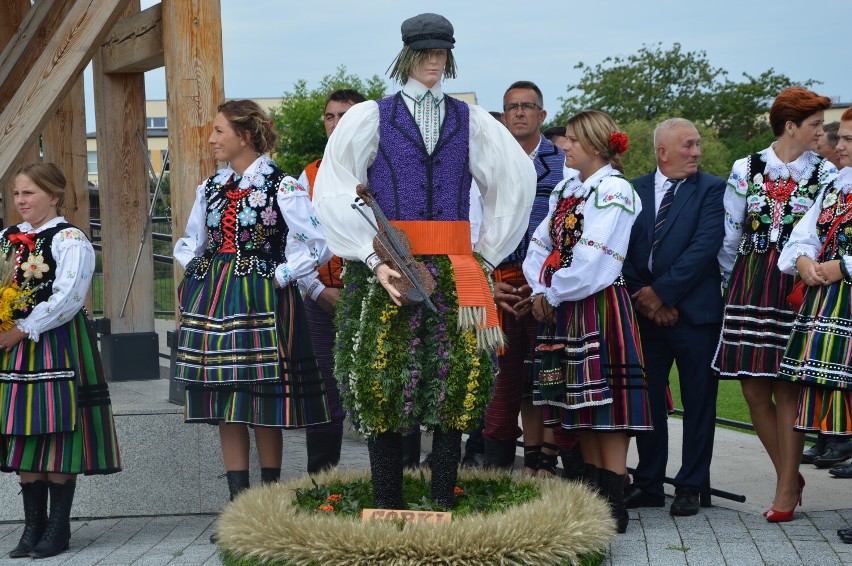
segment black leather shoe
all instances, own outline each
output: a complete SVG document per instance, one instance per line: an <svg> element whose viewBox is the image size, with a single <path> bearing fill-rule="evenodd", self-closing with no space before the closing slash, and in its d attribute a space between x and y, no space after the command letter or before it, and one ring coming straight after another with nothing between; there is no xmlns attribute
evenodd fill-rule
<svg viewBox="0 0 852 566"><path fill-rule="evenodd" d="M804 451L801 458L801 463L808 464L813 464L815 458L821 456L825 453L827 441L824 435L820 435L816 443Z"/></svg>
<svg viewBox="0 0 852 566"><path fill-rule="evenodd" d="M670 514L673 516L692 516L697 514L700 506L699 495L698 491L690 488L677 488L674 500L670 508Z"/></svg>
<svg viewBox="0 0 852 566"><path fill-rule="evenodd" d="M847 544L852 544L852 529L840 529L836 532L841 540L842 541Z"/></svg>
<svg viewBox="0 0 852 566"><path fill-rule="evenodd" d="M632 485L625 490L623 498L624 504L626 508L631 509L646 507L664 507L665 503L665 496L648 493L639 488L634 485Z"/></svg>
<svg viewBox="0 0 852 566"><path fill-rule="evenodd" d="M813 462L816 467L821 468L828 468L852 458L852 442L846 440L842 441L829 441L825 453L815 458Z"/></svg>
<svg viewBox="0 0 852 566"><path fill-rule="evenodd" d="M836 477L841 478L852 478L852 464L847 464L845 465L832 467L829 471L830 474Z"/></svg>

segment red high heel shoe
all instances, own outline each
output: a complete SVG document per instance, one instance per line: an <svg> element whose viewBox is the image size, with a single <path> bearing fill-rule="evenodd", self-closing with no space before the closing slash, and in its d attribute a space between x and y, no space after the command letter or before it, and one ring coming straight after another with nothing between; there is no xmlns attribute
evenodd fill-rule
<svg viewBox="0 0 852 566"><path fill-rule="evenodd" d="M796 506L802 506L803 490L806 484L804 477L799 472L798 477L798 486L799 484L797 502L793 509L789 511L777 511L771 506L763 512L763 514L769 522L790 522L793 518L793 513Z"/></svg>

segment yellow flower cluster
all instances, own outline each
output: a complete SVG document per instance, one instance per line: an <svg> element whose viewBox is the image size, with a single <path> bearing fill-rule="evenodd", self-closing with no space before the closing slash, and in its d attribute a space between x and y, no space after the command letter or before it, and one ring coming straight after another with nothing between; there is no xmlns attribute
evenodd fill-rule
<svg viewBox="0 0 852 566"><path fill-rule="evenodd" d="M14 326L13 315L13 311L21 306L21 301L23 298L23 294L16 283L12 283L12 285L5 287L0 294L0 331L5 331L10 329Z"/></svg>
<svg viewBox="0 0 852 566"><path fill-rule="evenodd" d="M385 305L380 314L379 319L384 326L378 336L376 345L377 353L376 357L371 367L379 373L387 367L387 355L385 351L385 342L390 330L389 323L394 316L398 313L398 308L395 304ZM379 377L374 377L371 381L371 390L376 401L377 405L377 420L374 426L376 432L381 433L387 431L387 425L383 416L385 407L387 400L383 395L381 383Z"/></svg>
<svg viewBox="0 0 852 566"><path fill-rule="evenodd" d="M473 410L476 402L476 394L479 383L478 379L480 374L480 359L477 350L477 341L475 333L469 329L461 332L461 337L464 342L465 352L471 364L471 370L468 377L467 390L463 404L464 409L469 413L462 414L457 420L457 427L462 430L466 430L470 421L470 417L469 412Z"/></svg>

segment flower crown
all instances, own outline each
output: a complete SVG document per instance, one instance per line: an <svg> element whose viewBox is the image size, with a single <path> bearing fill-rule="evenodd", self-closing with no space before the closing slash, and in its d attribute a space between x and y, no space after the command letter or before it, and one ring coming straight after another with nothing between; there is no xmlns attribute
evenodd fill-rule
<svg viewBox="0 0 852 566"><path fill-rule="evenodd" d="M609 137L609 145L610 149L614 151L618 154L623 154L629 147L629 141L628 137L625 133L621 132L613 132Z"/></svg>

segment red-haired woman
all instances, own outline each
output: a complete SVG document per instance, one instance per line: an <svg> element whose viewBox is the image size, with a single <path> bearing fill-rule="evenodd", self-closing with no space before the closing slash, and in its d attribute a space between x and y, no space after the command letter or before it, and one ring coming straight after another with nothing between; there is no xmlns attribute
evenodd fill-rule
<svg viewBox="0 0 852 566"><path fill-rule="evenodd" d="M818 197L816 203L797 225L779 259L778 267L787 274L798 273L807 288L802 306L796 317L789 343L782 359L779 377L802 384L799 411L795 424L796 430L822 432L832 435L852 436L852 322L852 240L848 237L852 229L852 107L842 114L838 143L836 149L841 170L838 176ZM838 533L844 543L852 543L852 529L841 529Z"/></svg>
<svg viewBox="0 0 852 566"><path fill-rule="evenodd" d="M728 285L724 320L718 349L712 366L721 379L739 379L756 431L772 462L777 475L776 490L772 504L764 514L770 522L790 521L796 504L800 503L804 480L798 471L804 440L804 434L794 430L800 385L776 379L795 315L784 299L793 289L794 277L777 270L778 259L795 225L813 205L820 191L836 173L834 166L814 152L823 133L824 111L832 105L830 99L803 88L793 87L781 92L772 105L769 118L776 140L770 147L735 162L725 195L725 238L719 254L719 262Z"/></svg>

